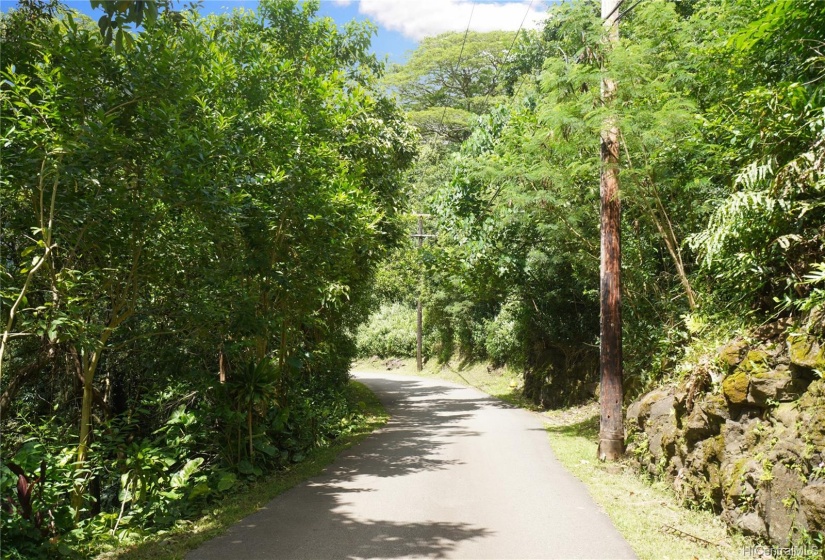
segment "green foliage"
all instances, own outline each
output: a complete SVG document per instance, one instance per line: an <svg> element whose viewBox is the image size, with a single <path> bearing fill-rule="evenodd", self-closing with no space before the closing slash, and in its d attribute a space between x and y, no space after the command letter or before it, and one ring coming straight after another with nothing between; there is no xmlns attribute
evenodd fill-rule
<svg viewBox="0 0 825 560"><path fill-rule="evenodd" d="M358 354L363 357L377 356L381 358L394 357L407 357L414 356L416 352L416 313L415 308L399 303L381 304L380 309L371 315L369 320L360 327L357 333L357 339Z"/></svg>
<svg viewBox="0 0 825 560"><path fill-rule="evenodd" d="M597 1L583 0L555 5L542 31L525 34L504 65L492 99L499 106L483 107L461 143L446 144L456 155L422 166L416 178L421 211L433 214L437 240L423 252L426 329L431 351L444 361L452 355L524 366L529 392L544 403L559 401L554 395L585 396L582 380L596 381L594 366L598 344L599 205L599 134L608 119L621 129L620 177L623 209L623 292L625 383L629 395L671 373L695 333L689 317L715 317L724 324L760 321L773 314L812 310L822 303L821 255L823 126L821 37L822 11L806 0L774 2L646 2L635 5L621 19L620 43L608 49ZM421 71L423 57L436 47L437 40L422 46L406 68L394 71L402 103L416 115L435 115L449 97L436 87L421 93L429 75L446 77L455 72L450 63L433 58L434 70ZM608 104L602 98L602 81L608 77L619 86ZM467 103L447 106L472 110Z"/></svg>
<svg viewBox="0 0 825 560"><path fill-rule="evenodd" d="M501 365L507 363L514 367L523 367L525 352L523 345L526 338L526 333L522 332L524 322L522 318L526 312L521 307L521 303L516 300L511 300L504 304L494 319L486 323L485 328L484 344L486 353L490 360L496 365Z"/></svg>
<svg viewBox="0 0 825 560"><path fill-rule="evenodd" d="M134 39L128 32L129 26L139 27L143 25L150 26L156 21L161 10L168 10L171 4L170 0L152 0L116 1L90 0L91 8L101 8L104 12L98 22L101 34L106 44L111 44L114 40L117 51L122 51L126 45L130 48L134 46Z"/></svg>
<svg viewBox="0 0 825 560"><path fill-rule="evenodd" d="M485 112L500 99L500 72L503 65L507 63L506 56L513 39L512 33L496 31L486 33L470 32L466 34L455 32L424 38L405 64L394 66L383 81L396 93L400 102L407 110L411 123L417 126L425 137L437 141L459 142L465 138L472 123L473 116Z"/></svg>
<svg viewBox="0 0 825 560"><path fill-rule="evenodd" d="M265 473L303 459L309 449L339 436L352 412L342 392L356 348L350 332L366 317L375 266L401 235L398 214L403 207L402 173L415 155L415 134L377 83L383 68L368 51L372 27L355 23L340 31L333 21L315 17L319 4L274 0L262 2L257 11L202 17L192 10L139 21L143 28L114 49L89 19L58 7L51 11L26 4L0 18L3 58L0 112L3 151L0 291L3 457L15 457L36 433L47 474L4 520L20 555L54 554L49 541L87 552L100 544L130 542L199 513L206 502ZM3 500L15 491L8 471L3 470ZM52 512L59 522L33 521L36 512ZM109 5L116 16L139 6ZM33 482L39 476L30 464L23 475Z"/></svg>
<svg viewBox="0 0 825 560"><path fill-rule="evenodd" d="M822 13L807 2L791 0L768 5L758 19L748 25L728 42L743 66L758 66L758 73L750 72L734 78L730 92L710 112L706 127L717 141L730 143L737 151L730 158L732 170L730 186L719 200L704 229L691 237L691 244L700 254L702 267L719 279L716 288L739 303L740 307L760 314L771 311L779 303L781 313L794 309L810 310L818 304L814 269L822 261L823 177L825 150L825 94L820 79L823 74L822 57L818 50L818 31L823 23ZM735 96L743 112L730 114L726 110Z"/></svg>

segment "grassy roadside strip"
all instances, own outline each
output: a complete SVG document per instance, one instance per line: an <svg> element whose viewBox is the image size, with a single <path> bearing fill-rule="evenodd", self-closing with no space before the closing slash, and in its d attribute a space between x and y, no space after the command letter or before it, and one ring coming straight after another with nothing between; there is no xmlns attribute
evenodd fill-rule
<svg viewBox="0 0 825 560"><path fill-rule="evenodd" d="M309 478L318 475L342 452L362 440L377 428L385 424L389 416L375 395L363 384L351 380L348 389L350 393L348 397L356 403L364 403L361 422L355 426L351 433L336 440L326 447L317 448L308 453L305 460L285 470L250 484L245 490L214 505L209 513L193 521L182 521L174 528L162 534L157 534L138 544L99 555L97 560L146 560L183 559L186 553L206 541L223 533L233 524L258 510L273 498Z"/></svg>
<svg viewBox="0 0 825 560"><path fill-rule="evenodd" d="M558 459L570 472L584 483L592 497L605 511L618 529L641 559L740 559L748 557L747 550L754 550L758 543L738 534L729 534L727 527L713 512L685 508L666 483L645 481L629 465L622 463L602 463L596 459L599 415L597 402L579 407L543 413L551 445Z"/></svg>
<svg viewBox="0 0 825 560"><path fill-rule="evenodd" d="M686 508L665 484L643 480L629 465L600 463L597 459L597 444L599 413L597 402L581 406L540 413L546 424L551 446L560 462L575 476L584 483L593 499L609 516L617 528L642 560L742 559L749 556L747 550L754 550L758 543L740 535L729 534L726 525L711 512ZM368 360L355 363L352 370L389 372L441 379L472 386L517 406L533 409L520 395L520 377L517 372L488 368L484 363L467 366L427 364L420 374L415 371L415 361L411 359L397 360Z"/></svg>

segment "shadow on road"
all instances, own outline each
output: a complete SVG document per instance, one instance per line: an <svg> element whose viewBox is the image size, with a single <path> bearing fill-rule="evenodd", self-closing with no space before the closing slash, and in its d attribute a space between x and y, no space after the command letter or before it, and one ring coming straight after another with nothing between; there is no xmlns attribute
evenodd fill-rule
<svg viewBox="0 0 825 560"><path fill-rule="evenodd" d="M462 541L481 539L493 534L492 530L463 523L432 521L417 523L400 522L390 519L371 519L358 515L353 503L358 496L366 494L368 499L380 500L380 492L360 486L376 486L373 478L386 479L445 469L460 463L440 456L441 448L457 438L472 438L481 435L460 425L482 407L509 406L493 398L451 399L446 396L455 387L426 385L414 380L389 382L376 378L368 383L381 399L391 416L388 424L335 462L324 474L278 497L264 508L233 527L224 535L211 541L186 557L192 559L233 558L394 558L403 557L444 558ZM416 506L415 495L403 507L405 515Z"/></svg>

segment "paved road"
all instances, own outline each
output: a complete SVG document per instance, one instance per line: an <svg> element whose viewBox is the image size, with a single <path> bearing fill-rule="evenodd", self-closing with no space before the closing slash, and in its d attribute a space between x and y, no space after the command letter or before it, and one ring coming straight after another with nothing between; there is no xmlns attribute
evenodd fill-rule
<svg viewBox="0 0 825 560"><path fill-rule="evenodd" d="M633 552L589 496L581 483L564 470L552 454L540 417L509 406L478 391L450 383L397 375L356 373L356 377L376 392L392 417L388 425L345 453L321 475L279 496L261 510L238 523L226 533L189 554L187 559L335 559L380 558L544 559L557 558L636 558Z"/></svg>

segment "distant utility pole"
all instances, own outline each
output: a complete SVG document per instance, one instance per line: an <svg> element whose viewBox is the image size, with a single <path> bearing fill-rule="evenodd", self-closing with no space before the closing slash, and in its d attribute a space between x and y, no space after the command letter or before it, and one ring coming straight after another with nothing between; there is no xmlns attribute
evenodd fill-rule
<svg viewBox="0 0 825 560"><path fill-rule="evenodd" d="M600 290L600 427L598 455L601 460L616 461L624 454L622 343L621 295L621 208L619 194L619 131L615 116L609 116L603 124L601 135L600 214L601 235ZM622 0L602 0L601 9L610 50L619 40L619 10ZM604 76L601 87L602 100L607 105L612 103L616 90L615 80Z"/></svg>
<svg viewBox="0 0 825 560"><path fill-rule="evenodd" d="M417 301L417 327L416 334L417 338L416 357L416 361L417 371L422 371L423 367L423 322L421 284L419 280L419 285ZM427 214L413 214L417 219L418 225L417 234L412 234L412 237L417 239L417 243L419 252L423 245L423 240L428 237L436 237L432 234L424 234L423 229L423 218L431 216Z"/></svg>

